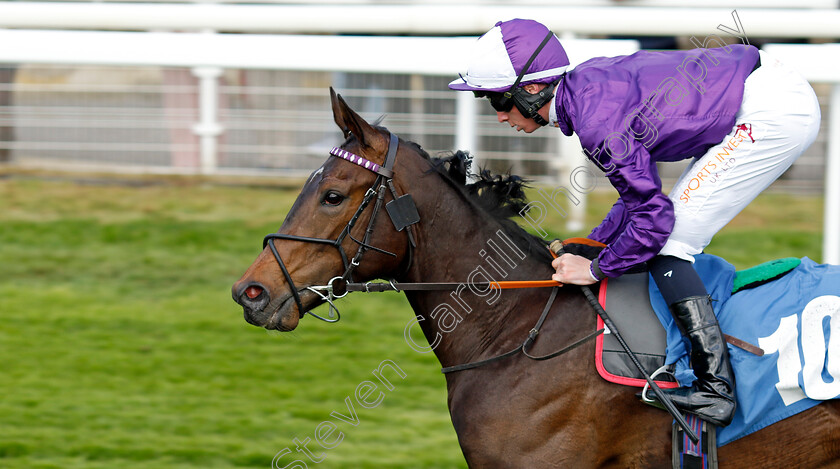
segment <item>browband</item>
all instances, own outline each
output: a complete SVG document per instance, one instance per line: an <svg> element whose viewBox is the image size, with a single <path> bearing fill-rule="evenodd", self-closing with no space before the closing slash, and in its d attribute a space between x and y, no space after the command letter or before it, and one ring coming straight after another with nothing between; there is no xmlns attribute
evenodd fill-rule
<svg viewBox="0 0 840 469"><path fill-rule="evenodd" d="M332 148L329 152L332 155L338 157L362 167L368 170L383 176L389 179L393 177L393 167L399 142L398 138L395 134L391 133L389 147L384 167L376 163L370 161L360 156L337 147Z"/></svg>

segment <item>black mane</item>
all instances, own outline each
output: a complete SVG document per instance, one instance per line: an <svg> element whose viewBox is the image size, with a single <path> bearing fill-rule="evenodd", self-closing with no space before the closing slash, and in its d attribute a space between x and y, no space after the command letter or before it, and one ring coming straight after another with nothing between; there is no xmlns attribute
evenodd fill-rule
<svg viewBox="0 0 840 469"><path fill-rule="evenodd" d="M464 194L466 198L483 210L502 225L505 233L521 248L525 249L528 255L534 255L549 262L552 258L547 248L546 242L540 238L529 233L511 219L521 214L528 204L527 196L524 191L528 187L528 181L518 176L509 173L505 175L493 174L488 169L482 169L476 174L471 174L472 157L467 151L460 151L429 159L434 169L457 190ZM417 146L420 153L427 157L427 153Z"/></svg>
<svg viewBox="0 0 840 469"><path fill-rule="evenodd" d="M505 220L518 215L529 203L523 189L528 188L527 181L519 176L510 174L505 175L493 174L488 170L483 168L476 174L471 174L472 157L468 152L460 150L452 154L432 159L432 163L442 173L458 184L483 209L499 220Z"/></svg>

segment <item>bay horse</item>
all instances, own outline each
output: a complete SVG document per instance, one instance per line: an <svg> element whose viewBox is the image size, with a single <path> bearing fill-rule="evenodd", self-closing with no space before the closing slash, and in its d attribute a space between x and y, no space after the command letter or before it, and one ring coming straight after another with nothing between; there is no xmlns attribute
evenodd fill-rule
<svg viewBox="0 0 840 469"><path fill-rule="evenodd" d="M397 139L385 128L367 123L330 89L334 119L347 140L310 176L277 234L267 236L265 248L232 289L234 299L243 307L246 321L260 327L285 331L295 330L304 314L324 302L323 296L306 287L326 285L338 275L354 281L391 278L395 282L464 282L478 271L492 277L507 274L509 279L550 279L552 259L544 241L528 233L510 219L525 205L521 179L486 176L468 185L465 160L458 155L433 159L416 144ZM477 468L671 468L671 416L639 402L634 390L604 381L595 370L593 341L551 360L532 361L520 353L478 368L445 375L451 419L467 464ZM444 368L496 356L521 344L538 319L552 289L542 288L496 291L466 288L456 290L405 291L428 343ZM840 467L840 403L834 399L718 448L721 467ZM545 354L595 331L596 316L579 288L569 284L559 289L532 352ZM420 220L398 231L389 217L372 215L385 201L408 194L412 197ZM393 176L393 189L376 190L383 174ZM508 259L491 244L501 247L505 237L511 244Z"/></svg>

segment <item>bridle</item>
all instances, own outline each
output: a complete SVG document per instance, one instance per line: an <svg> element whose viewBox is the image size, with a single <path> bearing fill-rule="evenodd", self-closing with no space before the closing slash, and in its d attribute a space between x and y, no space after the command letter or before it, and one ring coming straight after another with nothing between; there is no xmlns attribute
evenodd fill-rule
<svg viewBox="0 0 840 469"><path fill-rule="evenodd" d="M396 258L396 254L371 245L374 226L384 202L386 190L392 194L393 199L384 205L397 232L406 229L408 241L408 255L403 270L403 274L409 270L413 261L416 244L412 226L420 221L418 211L410 194L399 195L393 183L394 168L399 142L398 136L389 132L390 140L384 165L380 165L336 146L329 151L330 155L346 160L374 173L377 177L353 215L336 239L317 238L277 233L268 234L263 241L263 249L268 245L290 288L301 318L307 314L323 321L333 323L340 320L340 313L333 301L344 297L351 291L375 292L417 290L456 290L462 283L398 283L392 279L386 283L376 282L354 283L352 277L354 270L358 267L365 252L371 250ZM330 305L328 319L304 309L299 292L274 243L275 239L323 244L335 247L339 252L345 270L343 274L332 278L326 285L310 286L303 289L311 292ZM494 281L482 286L504 289L512 288L557 287L557 283L551 280L533 281ZM363 213L374 199L376 200L363 240L356 239L350 233ZM360 246L351 260L342 244L347 237Z"/></svg>
<svg viewBox="0 0 840 469"><path fill-rule="evenodd" d="M353 271L358 267L365 252L372 250L389 256L396 257L394 253L370 245L376 220L384 201L386 191L390 191L394 200L384 204L397 231L401 231L407 227L408 245L408 261L404 269L410 268L416 243L411 226L419 221L419 216L413 201L408 194L399 196L393 183L393 170L400 139L395 134L390 133L389 149L383 166L338 147L332 148L329 153L377 174L377 178L367 191L362 201L351 218L336 239L317 238L278 233L268 234L263 241L263 249L268 245L290 288L301 318L307 313L325 322L337 322L341 317L332 301L346 295L347 291L339 295L333 294L333 282L352 282ZM298 290L274 243L276 239L331 245L338 250L345 270L343 274L332 279L324 286L310 286L303 289L313 292L330 305L329 320L304 309ZM375 198L376 202L362 240L357 239L350 233L365 210ZM351 259L347 254L342 244L348 237L360 246ZM337 318L332 319L334 310Z"/></svg>

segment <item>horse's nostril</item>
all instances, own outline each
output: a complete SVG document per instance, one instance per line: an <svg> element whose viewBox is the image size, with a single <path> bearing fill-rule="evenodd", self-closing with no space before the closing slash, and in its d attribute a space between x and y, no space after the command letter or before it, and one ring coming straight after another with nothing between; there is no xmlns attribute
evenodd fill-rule
<svg viewBox="0 0 840 469"><path fill-rule="evenodd" d="M239 284L235 284L233 288L233 295L234 301L245 308L246 319L249 314L261 313L268 304L270 300L268 292L263 286L255 282L243 285Z"/></svg>
<svg viewBox="0 0 840 469"><path fill-rule="evenodd" d="M249 299L254 299L258 297L263 291L263 289L257 286L249 286L245 291L245 293Z"/></svg>

